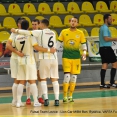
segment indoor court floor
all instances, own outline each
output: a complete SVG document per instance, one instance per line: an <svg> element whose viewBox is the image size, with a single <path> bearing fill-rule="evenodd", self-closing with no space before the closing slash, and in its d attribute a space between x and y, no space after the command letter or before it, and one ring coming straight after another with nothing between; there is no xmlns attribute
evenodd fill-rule
<svg viewBox="0 0 117 117"><path fill-rule="evenodd" d="M1 93L0 96L0 117L117 117L117 90L113 88L109 89L90 88L82 88L84 89L79 89L76 91L75 92L73 97L75 102L73 103L62 104L62 91L60 94L60 106L56 107L54 105L54 96L52 92L49 93L50 106L46 107L42 105L41 107L33 107L33 102L32 105L27 105L24 107L19 108L13 107L11 105L12 98L12 94ZM22 100L25 104L26 97L25 94L22 98Z"/></svg>

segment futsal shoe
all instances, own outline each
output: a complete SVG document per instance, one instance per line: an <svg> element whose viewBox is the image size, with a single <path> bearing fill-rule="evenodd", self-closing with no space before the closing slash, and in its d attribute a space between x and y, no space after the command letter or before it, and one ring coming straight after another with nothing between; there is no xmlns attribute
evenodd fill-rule
<svg viewBox="0 0 117 117"><path fill-rule="evenodd" d="M26 101L27 106L28 105L31 105L31 99L29 97Z"/></svg>
<svg viewBox="0 0 117 117"><path fill-rule="evenodd" d="M105 84L104 85L100 85L100 89L107 88L108 88L109 90L110 86Z"/></svg>
<svg viewBox="0 0 117 117"><path fill-rule="evenodd" d="M49 100L47 98L44 102L44 106L48 106L49 104Z"/></svg>
<svg viewBox="0 0 117 117"><path fill-rule="evenodd" d="M111 87L116 88L117 88L117 86L114 82L114 84L109 84Z"/></svg>
<svg viewBox="0 0 117 117"><path fill-rule="evenodd" d="M39 103L44 104L44 102L43 98L38 98Z"/></svg>
<svg viewBox="0 0 117 117"><path fill-rule="evenodd" d="M17 102L18 101L12 101L12 104L11 104L14 108L16 106Z"/></svg>
<svg viewBox="0 0 117 117"><path fill-rule="evenodd" d="M34 102L34 107L38 107L41 106L41 103L37 102Z"/></svg>
<svg viewBox="0 0 117 117"><path fill-rule="evenodd" d="M68 98L66 97L63 98L63 103L68 103Z"/></svg>
<svg viewBox="0 0 117 117"><path fill-rule="evenodd" d="M55 104L53 105L58 106L59 106L59 100L55 100Z"/></svg>
<svg viewBox="0 0 117 117"><path fill-rule="evenodd" d="M26 106L21 102L22 103L17 102L16 105L17 108L22 107Z"/></svg>
<svg viewBox="0 0 117 117"><path fill-rule="evenodd" d="M74 102L73 98L71 97L69 97L68 100L70 102Z"/></svg>

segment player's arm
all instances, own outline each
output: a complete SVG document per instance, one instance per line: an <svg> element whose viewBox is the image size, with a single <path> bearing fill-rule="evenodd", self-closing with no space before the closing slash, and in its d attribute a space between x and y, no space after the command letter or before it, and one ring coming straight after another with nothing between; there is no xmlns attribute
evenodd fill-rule
<svg viewBox="0 0 117 117"><path fill-rule="evenodd" d="M63 32L62 30L58 38L57 43L57 49L59 49L62 45L64 39Z"/></svg>
<svg viewBox="0 0 117 117"><path fill-rule="evenodd" d="M56 46L57 51L62 45L62 41L58 40Z"/></svg>
<svg viewBox="0 0 117 117"><path fill-rule="evenodd" d="M9 38L6 44L6 48L15 53L19 56L22 57L24 55L22 53L17 51L16 49L12 47L12 43L14 36L14 34L12 33Z"/></svg>
<svg viewBox="0 0 117 117"><path fill-rule="evenodd" d="M10 50L11 52L12 50L12 41L10 40L8 40L6 44L6 48Z"/></svg>
<svg viewBox="0 0 117 117"><path fill-rule="evenodd" d="M23 57L24 55L24 54L18 51L14 48L12 47L12 43L9 39L6 44L6 48L18 55L18 56Z"/></svg>
<svg viewBox="0 0 117 117"><path fill-rule="evenodd" d="M57 50L54 48L44 48L38 45L36 38L33 36L31 36L32 45L34 49L38 51L44 52L48 53L47 52L53 53Z"/></svg>
<svg viewBox="0 0 117 117"><path fill-rule="evenodd" d="M81 44L83 52L82 57L83 60L86 60L87 46L86 43L82 43L82 46Z"/></svg>
<svg viewBox="0 0 117 117"><path fill-rule="evenodd" d="M31 35L31 31L20 29L21 30L13 28L12 27L11 32L20 34L27 35Z"/></svg>
<svg viewBox="0 0 117 117"><path fill-rule="evenodd" d="M117 41L117 38L115 38L109 37L108 32L108 28L105 27L103 30L103 36L105 41Z"/></svg>
<svg viewBox="0 0 117 117"><path fill-rule="evenodd" d="M38 44L34 44L36 45L33 45L34 49L38 51L44 52L48 53L47 52L51 53L55 53L56 49L54 48L44 48L38 45Z"/></svg>
<svg viewBox="0 0 117 117"><path fill-rule="evenodd" d="M86 56L87 50L86 40L83 32L82 31L81 38L81 45L83 52L82 56L82 60L86 60Z"/></svg>
<svg viewBox="0 0 117 117"><path fill-rule="evenodd" d="M16 45L13 45L13 40L15 39L16 35L13 33L12 32L6 44L6 48L13 52L14 48L12 47Z"/></svg>
<svg viewBox="0 0 117 117"><path fill-rule="evenodd" d="M12 32L25 35L33 36L38 37L40 33L41 30L27 31L29 30L16 29L12 28L11 31Z"/></svg>

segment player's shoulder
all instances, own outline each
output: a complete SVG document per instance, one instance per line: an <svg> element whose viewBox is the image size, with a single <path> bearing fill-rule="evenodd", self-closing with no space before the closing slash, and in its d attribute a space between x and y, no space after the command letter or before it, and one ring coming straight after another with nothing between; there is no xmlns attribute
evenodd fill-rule
<svg viewBox="0 0 117 117"><path fill-rule="evenodd" d="M44 29L46 30L43 30L45 34L50 35L55 35L55 32L53 30L49 29Z"/></svg>
<svg viewBox="0 0 117 117"><path fill-rule="evenodd" d="M79 29L77 29L75 30L79 33L83 33L83 31Z"/></svg>
<svg viewBox="0 0 117 117"><path fill-rule="evenodd" d="M62 32L63 33L71 31L70 30L68 27L67 29L63 29Z"/></svg>
<svg viewBox="0 0 117 117"><path fill-rule="evenodd" d="M29 38L30 36L29 35L17 34L16 36L16 40L18 38L22 39L25 38Z"/></svg>
<svg viewBox="0 0 117 117"><path fill-rule="evenodd" d="M41 30L32 30L31 32L41 33L43 31Z"/></svg>
<svg viewBox="0 0 117 117"><path fill-rule="evenodd" d="M54 35L55 35L55 32L52 30L49 31Z"/></svg>
<svg viewBox="0 0 117 117"><path fill-rule="evenodd" d="M17 34L18 33L11 33L10 37L8 39L12 41L13 40L16 38Z"/></svg>
<svg viewBox="0 0 117 117"><path fill-rule="evenodd" d="M11 33L10 37L15 37L19 34L16 33Z"/></svg>
<svg viewBox="0 0 117 117"><path fill-rule="evenodd" d="M64 29L61 31L64 32L71 30L68 28Z"/></svg>

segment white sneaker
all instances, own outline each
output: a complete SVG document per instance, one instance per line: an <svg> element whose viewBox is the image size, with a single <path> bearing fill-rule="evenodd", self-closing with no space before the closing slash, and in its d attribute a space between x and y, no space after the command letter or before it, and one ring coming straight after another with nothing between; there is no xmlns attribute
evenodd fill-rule
<svg viewBox="0 0 117 117"><path fill-rule="evenodd" d="M42 106L40 105L42 104L38 102L34 102L34 107Z"/></svg>
<svg viewBox="0 0 117 117"><path fill-rule="evenodd" d="M24 105L21 101L21 103L17 102L16 105L17 108L22 107L26 106L25 105L25 103Z"/></svg>
<svg viewBox="0 0 117 117"><path fill-rule="evenodd" d="M17 109L18 108L20 107L20 103L17 102L16 105Z"/></svg>
<svg viewBox="0 0 117 117"><path fill-rule="evenodd" d="M14 108L16 105L17 101L12 101L12 104L11 104Z"/></svg>

